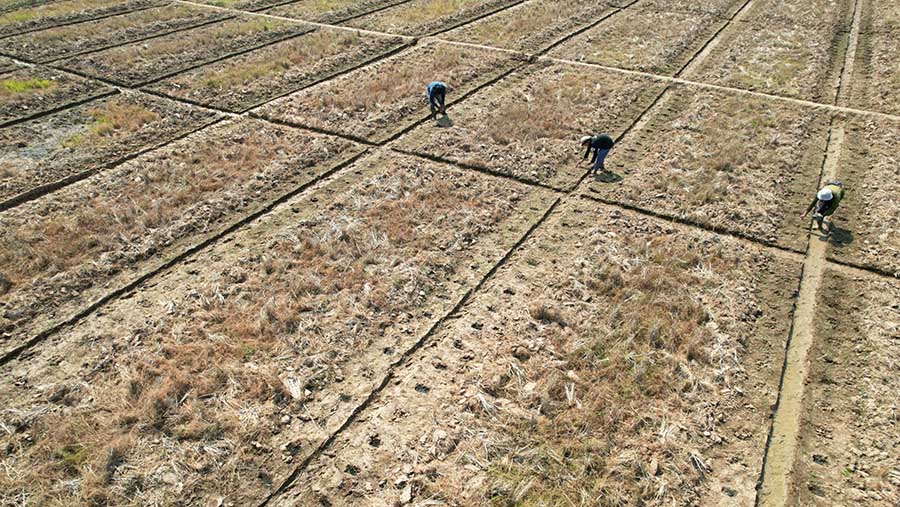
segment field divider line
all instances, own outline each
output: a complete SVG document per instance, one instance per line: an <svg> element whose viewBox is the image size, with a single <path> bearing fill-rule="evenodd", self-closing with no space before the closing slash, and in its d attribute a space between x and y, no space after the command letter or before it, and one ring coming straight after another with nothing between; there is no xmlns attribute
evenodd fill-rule
<svg viewBox="0 0 900 507"><path fill-rule="evenodd" d="M739 22L747 13L752 8L753 0L747 0L714 34L704 45L696 55L680 69L674 75L674 77L679 77L684 74L689 74L702 64L709 55L718 45L720 41L719 36L722 32L734 22Z"/></svg>
<svg viewBox="0 0 900 507"><path fill-rule="evenodd" d="M265 5L265 6L248 9L235 9L247 13L258 13L267 10L272 9L294 3L295 3L301 0L284 0L279 2ZM217 7L212 4L207 5L211 7ZM408 1L410 0L403 0Z"/></svg>
<svg viewBox="0 0 900 507"><path fill-rule="evenodd" d="M119 93L118 89L113 88L101 91L95 94L45 110L34 113L26 116L13 119L0 124L0 129L10 127L46 116L54 114L97 100L111 96ZM0 207L0 211L2 211L3 207Z"/></svg>
<svg viewBox="0 0 900 507"><path fill-rule="evenodd" d="M321 74L316 79L298 86L293 87L274 96L262 99L252 104L245 106L238 110L222 109L222 112L242 115L252 110L266 105L272 102L292 94L315 86L360 69L369 65L398 54L406 50L415 46L414 42L406 41L397 47L374 55L359 62L348 65L333 72ZM154 92L160 95L173 100L190 102L191 104L202 107L213 107L213 106L182 98L169 95L163 92ZM142 87L141 91L148 92L152 91Z"/></svg>
<svg viewBox="0 0 900 507"><path fill-rule="evenodd" d="M116 12L72 20L66 21L59 23L20 31L6 34L0 36L0 40L22 35L30 34L36 32L74 25L81 23L102 20L122 15L129 14L166 6L172 4L175 0L168 0L166 1L158 2L151 5L138 7ZM40 4L35 6L36 7L48 4Z"/></svg>
<svg viewBox="0 0 900 507"><path fill-rule="evenodd" d="M0 367L20 356L29 349L61 330L77 323L111 301L131 292L147 281L175 266L221 240L242 227L266 215L283 203L334 175L344 168L351 165L370 152L364 148L361 152L335 164L325 172L306 182L272 199L255 210L220 228L197 243L176 254L158 266L154 267L119 287L105 294L64 320L38 333L19 346L0 356Z"/></svg>
<svg viewBox="0 0 900 507"><path fill-rule="evenodd" d="M44 30L68 26L84 22L101 20L121 15L148 10L153 8L162 7L173 3L173 1L164 1L162 2L155 2L151 5L138 7L121 11L74 20L67 21L56 24L29 29L22 30L17 32L4 34L0 36L0 40L6 39L14 36L27 34ZM33 7L38 7L42 4ZM27 9L28 7L23 7Z"/></svg>
<svg viewBox="0 0 900 507"><path fill-rule="evenodd" d="M252 12L200 3L189 0L173 0L174 3L202 7L251 16L257 16L272 19L297 23L302 23L319 27L360 33L370 35L386 37L399 37L407 39L418 39L419 37L355 28L337 25L304 20L296 18L275 15L264 12Z"/></svg>
<svg viewBox="0 0 900 507"><path fill-rule="evenodd" d="M850 30L849 41L846 49L845 58L841 69L839 86L835 95L834 104L837 106L846 106L849 100L849 89L852 88L852 83L854 75L855 63L861 24L862 0L856 0Z"/></svg>
<svg viewBox="0 0 900 507"><path fill-rule="evenodd" d="M100 172L114 168L129 161L183 139L193 134L224 120L226 116L220 116L204 122L199 125L170 139L147 146L135 152L106 163L99 164L91 168L65 177L58 180L37 186L0 202L0 212L10 209L41 197L54 191L63 188Z"/></svg>
<svg viewBox="0 0 900 507"><path fill-rule="evenodd" d="M360 18L361 17L376 13L397 6L412 2L414 0L400 0L371 10L356 14L337 20L333 22L335 24L342 23ZM291 0L291 4L299 0Z"/></svg>
<svg viewBox="0 0 900 507"><path fill-rule="evenodd" d="M277 489L270 494L260 503L258 507L266 507L270 501L280 495L290 487L313 460L317 459L337 438L344 431L356 420L358 416L374 402L395 377L397 371L401 369L412 360L414 355L425 346L447 321L451 320L471 299L509 260L515 253L552 214L564 198L560 196L555 199L539 219L534 222L529 228L505 253L477 283L466 291L450 310L432 324L426 332L394 361L388 367L380 382L367 396L361 403L354 408L341 425L337 428L305 458L281 484Z"/></svg>
<svg viewBox="0 0 900 507"><path fill-rule="evenodd" d="M570 33L565 35L537 51L533 53L534 57L542 56L559 46L580 35L602 24L614 16L628 9L641 0L632 0L621 6L610 6L611 10L601 17L585 26L577 29Z"/></svg>
<svg viewBox="0 0 900 507"><path fill-rule="evenodd" d="M33 63L40 64L49 64L74 57L92 53L99 52L134 43L144 42L165 36L196 29L224 21L234 19L238 16L232 15L201 22L197 24L166 30L135 39L119 43L111 44L60 56L56 56L45 59L37 60Z"/></svg>
<svg viewBox="0 0 900 507"><path fill-rule="evenodd" d="M428 36L436 36L466 25L472 24L499 13L524 3L528 0L516 0L514 1L500 6L488 12L476 16L470 19L457 22L444 27L438 28L433 31L423 35L423 37Z"/></svg>

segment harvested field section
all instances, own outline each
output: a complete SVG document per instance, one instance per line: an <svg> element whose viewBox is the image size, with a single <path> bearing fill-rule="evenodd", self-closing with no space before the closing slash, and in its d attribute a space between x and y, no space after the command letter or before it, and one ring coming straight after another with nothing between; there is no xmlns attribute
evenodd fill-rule
<svg viewBox="0 0 900 507"><path fill-rule="evenodd" d="M580 136L606 132L614 138L628 127L662 90L663 83L601 70L561 64L540 64L514 74L472 97L450 111L452 127L432 122L423 125L402 139L397 147L403 150L451 160L562 189L570 188L591 168L581 159L585 150L578 145Z"/></svg>
<svg viewBox="0 0 900 507"><path fill-rule="evenodd" d="M227 56L233 53L313 30L311 26L266 18L248 16L229 20L188 31L117 47L64 60L60 65L65 68L131 86L135 86Z"/></svg>
<svg viewBox="0 0 900 507"><path fill-rule="evenodd" d="M773 22L814 26L822 24L837 26L837 30L848 31L852 20L855 0L808 0L796 1L774 0L754 0L744 19L750 23L763 24Z"/></svg>
<svg viewBox="0 0 900 507"><path fill-rule="evenodd" d="M412 1L345 22L346 26L413 36L420 36L432 34L449 29L504 7L514 4L522 0L410 0Z"/></svg>
<svg viewBox="0 0 900 507"><path fill-rule="evenodd" d="M900 145L900 123L865 117L854 117L848 125L845 135L846 139L837 178L844 182L846 194L833 218L834 229L828 254L830 258L857 265L873 268L900 276L900 225L896 222L900 213L900 201L896 198L900 190L900 155L897 150Z"/></svg>
<svg viewBox="0 0 900 507"><path fill-rule="evenodd" d="M705 13L714 15L718 17L725 18L729 17L736 13L744 4L744 0L713 0L698 2L695 0L639 0L635 7L647 10L692 13Z"/></svg>
<svg viewBox="0 0 900 507"><path fill-rule="evenodd" d="M79 53L127 43L131 41L228 17L233 15L225 12L184 5L171 4L165 6L129 13L118 16L42 30L12 37L3 40L4 52L27 60L42 62L69 56Z"/></svg>
<svg viewBox="0 0 900 507"><path fill-rule="evenodd" d="M575 0L532 0L505 10L474 23L453 30L442 36L446 39L525 51L539 51L566 35L612 12L613 7Z"/></svg>
<svg viewBox="0 0 900 507"><path fill-rule="evenodd" d="M607 168L621 178L589 179L582 188L589 195L745 236L804 252L806 243L806 222L799 218L817 184L823 161L829 123L827 114L789 104L712 91L700 92L693 88L679 87L660 106L646 127L612 150Z"/></svg>
<svg viewBox="0 0 900 507"><path fill-rule="evenodd" d="M213 6L231 9L235 9L249 11L259 11L273 6L279 4L284 3L288 0L193 0L201 3Z"/></svg>
<svg viewBox="0 0 900 507"><path fill-rule="evenodd" d="M5 73L16 69L21 67L15 63L15 61L10 58L6 57L0 56L0 73Z"/></svg>
<svg viewBox="0 0 900 507"><path fill-rule="evenodd" d="M112 91L111 88L97 82L76 77L53 70L34 67L23 67L22 69L0 76L0 124L30 116L71 103L89 99Z"/></svg>
<svg viewBox="0 0 900 507"><path fill-rule="evenodd" d="M737 23L723 35L722 39L697 69L684 76L692 80L820 102L831 103L834 98L849 37L838 25L824 23L806 24L776 19L755 23Z"/></svg>
<svg viewBox="0 0 900 507"><path fill-rule="evenodd" d="M667 75L672 75L682 68L725 21L709 14L629 9L617 14L608 20L568 41L551 51L549 55L554 57L627 69Z"/></svg>
<svg viewBox="0 0 900 507"><path fill-rule="evenodd" d="M14 434L2 433L0 444L9 449L0 481L2 500L27 495L40 505L70 505L100 498L111 505L149 505L180 499L187 505L255 505L274 489L377 385L388 367L493 266L550 205L554 197L544 191L389 153L365 158L319 191L298 198L134 294L43 344L29 360L4 365L0 388L6 407L0 416ZM64 459L74 448L79 459Z"/></svg>
<svg viewBox="0 0 900 507"><path fill-rule="evenodd" d="M37 6L57 0L0 0L0 14L14 10Z"/></svg>
<svg viewBox="0 0 900 507"><path fill-rule="evenodd" d="M837 271L825 273L817 317L817 338L812 352L802 423L803 430L795 471L797 504L830 507L861 505L869 507L891 507L900 504L900 465L897 454L900 443L900 406L897 395L900 385L897 369L900 362L900 341L896 338L900 325L900 283L884 279L856 278Z"/></svg>
<svg viewBox="0 0 900 507"><path fill-rule="evenodd" d="M881 32L897 34L900 30L900 4L892 0L863 0L862 9L863 32Z"/></svg>
<svg viewBox="0 0 900 507"><path fill-rule="evenodd" d="M32 189L106 165L146 148L162 143L201 126L215 118L212 114L146 96L125 93L86 104L0 130L0 202Z"/></svg>
<svg viewBox="0 0 900 507"><path fill-rule="evenodd" d="M301 0L270 9L265 13L274 15L293 18L322 23L338 23L352 17L404 2L405 0Z"/></svg>
<svg viewBox="0 0 900 507"><path fill-rule="evenodd" d="M53 26L59 24L75 22L118 13L122 13L164 3L164 0L65 0L24 8L0 14L0 37Z"/></svg>
<svg viewBox="0 0 900 507"><path fill-rule="evenodd" d="M896 115L900 115L900 72L897 72L897 62L900 57L900 12L897 13L897 27L886 30L876 29L880 13L864 16L859 39L855 72L850 85L850 104L855 107Z"/></svg>
<svg viewBox="0 0 900 507"><path fill-rule="evenodd" d="M752 506L767 435L770 406L775 401L799 265L742 243L575 198L560 208L432 340L378 397L294 483L273 506L430 505L510 505L533 506L582 505L660 506L679 505Z"/></svg>
<svg viewBox="0 0 900 507"><path fill-rule="evenodd" d="M60 320L121 285L289 191L307 183L334 167L337 163L363 151L350 142L246 119L214 126L55 193L1 214L0 222L0 278L8 284L1 299L15 319L0 317L0 333L7 337L0 345L0 353L19 345L55 320Z"/></svg>
<svg viewBox="0 0 900 507"><path fill-rule="evenodd" d="M240 112L260 103L298 89L401 46L403 42L401 38L364 35L360 33L320 28L313 32L248 53L184 73L152 85L151 89L175 97L232 111Z"/></svg>
<svg viewBox="0 0 900 507"><path fill-rule="evenodd" d="M433 80L438 79L448 84L447 102L448 106L460 96L519 64L506 53L437 43L414 48L400 54L273 102L256 111L261 116L304 126L377 142L385 140L429 115L426 86Z"/></svg>

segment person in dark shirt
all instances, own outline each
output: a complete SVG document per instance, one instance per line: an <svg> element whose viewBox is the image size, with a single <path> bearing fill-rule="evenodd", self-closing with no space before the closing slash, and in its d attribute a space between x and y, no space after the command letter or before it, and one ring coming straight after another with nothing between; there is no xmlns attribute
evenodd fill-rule
<svg viewBox="0 0 900 507"><path fill-rule="evenodd" d="M440 81L430 82L427 88L429 104L430 105L432 118L436 119L438 113L445 114L446 110L445 103L445 99L447 88L446 84Z"/></svg>
<svg viewBox="0 0 900 507"><path fill-rule="evenodd" d="M605 134L591 136L586 136L581 139L581 146L586 147L586 151L583 158L585 161L593 149L593 155L590 162L594 164L592 173L597 174L598 170L605 170L604 161L608 154L615 144L613 139L609 136Z"/></svg>
<svg viewBox="0 0 900 507"><path fill-rule="evenodd" d="M801 218L805 218L810 211L813 211L813 217L816 221L820 231L830 233L831 229L830 218L837 209L839 204L844 196L844 191L842 182L837 181L828 183L817 192L816 196L812 201ZM829 226L827 232L823 227L823 222Z"/></svg>

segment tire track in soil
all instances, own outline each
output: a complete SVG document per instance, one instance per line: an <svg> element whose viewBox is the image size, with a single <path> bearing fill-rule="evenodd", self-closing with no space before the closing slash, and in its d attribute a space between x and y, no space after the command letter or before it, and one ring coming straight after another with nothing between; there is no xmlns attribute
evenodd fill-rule
<svg viewBox="0 0 900 507"><path fill-rule="evenodd" d="M760 476L757 486L756 507L783 507L796 503L796 494L794 490L794 473L803 406L803 399L809 367L809 352L816 338L815 323L819 289L826 266L830 265L826 257L828 237L817 234L810 229L810 235L791 327L786 349L782 375ZM840 79L834 97L834 105L839 106L846 102L849 85L852 80L860 27L862 0L856 0L854 9L849 41L839 75ZM834 115L832 120L818 187L836 178L841 157L845 131L844 120Z"/></svg>
<svg viewBox="0 0 900 507"><path fill-rule="evenodd" d="M545 212L488 272L484 276L477 284L467 291L449 311L439 319L409 348L405 350L397 360L389 366L381 381L358 406L353 409L344 422L310 453L308 457L299 464L282 484L260 503L258 507L264 507L287 490L312 461L316 459L331 446L338 436L353 423L360 414L369 407L396 375L397 371L411 362L416 352L424 347L446 321L457 318L464 305L506 264L511 257L549 218L554 210L563 202L569 199L578 198L577 189L591 171L587 169L580 179L561 196L557 198ZM615 140L617 144L630 133L640 129L647 122L650 115L675 83L670 83L657 96ZM734 15L688 61L685 67L699 57L705 48L729 26L734 19ZM747 0L737 12L742 12L753 0ZM468 170L472 169L456 163L448 164ZM516 180L504 174L497 174L498 177ZM487 85L482 85L468 95L473 94ZM540 186L532 182L528 182L534 186ZM506 74L514 72L519 67ZM400 150L395 151L406 153ZM426 159L430 157L420 157Z"/></svg>

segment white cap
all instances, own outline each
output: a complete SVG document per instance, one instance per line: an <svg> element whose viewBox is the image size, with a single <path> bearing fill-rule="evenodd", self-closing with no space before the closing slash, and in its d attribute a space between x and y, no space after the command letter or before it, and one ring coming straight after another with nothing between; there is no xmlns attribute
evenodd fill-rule
<svg viewBox="0 0 900 507"><path fill-rule="evenodd" d="M827 188L823 188L817 193L817 198L822 201L828 201L832 200L833 196L833 194L831 190Z"/></svg>
<svg viewBox="0 0 900 507"><path fill-rule="evenodd" d="M590 141L591 140L591 136L585 136L581 138L580 144L582 144L582 145Z"/></svg>

